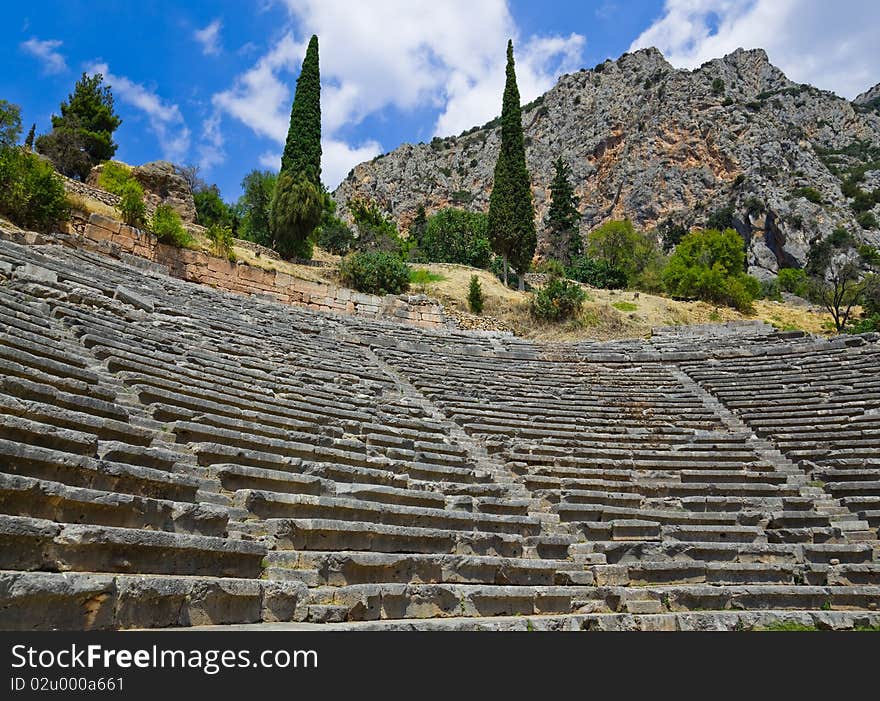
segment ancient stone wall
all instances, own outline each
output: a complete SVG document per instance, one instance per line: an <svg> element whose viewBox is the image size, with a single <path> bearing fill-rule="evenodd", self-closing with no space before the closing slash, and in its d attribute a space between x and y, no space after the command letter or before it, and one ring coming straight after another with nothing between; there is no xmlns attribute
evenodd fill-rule
<svg viewBox="0 0 880 701"><path fill-rule="evenodd" d="M324 283L307 281L277 270L269 270L241 263L234 263L202 252L178 248L160 243L153 235L97 214L92 214L81 238L87 246L117 255L125 254L140 257L161 265L174 277L237 293L264 295L284 303L296 305L319 311L348 314L373 319L387 319L428 328L453 327L453 322L447 320L439 303L423 295L379 297Z"/></svg>

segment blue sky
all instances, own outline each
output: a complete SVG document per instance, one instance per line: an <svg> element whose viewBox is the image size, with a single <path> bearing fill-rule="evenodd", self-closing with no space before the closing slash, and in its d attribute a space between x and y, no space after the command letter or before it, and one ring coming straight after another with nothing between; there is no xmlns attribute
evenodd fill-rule
<svg viewBox="0 0 880 701"><path fill-rule="evenodd" d="M544 0L279 0L127 3L98 0L7 4L0 30L0 98L21 105L26 129L35 122L39 133L50 128L50 117L83 71L104 73L112 87L123 123L116 135L119 159L134 164L165 158L177 163L200 163L205 180L218 183L226 200L238 198L242 176L254 168L278 168L296 78L308 38L314 32L320 36L324 119L324 182L333 189L353 165L401 144L459 132L496 116L500 106L505 42L509 35L516 41L519 83L524 103L548 89L560 75L643 46L657 45L675 66L690 68L740 47L766 47L771 59L796 80L812 83L850 98L880 80L880 52L876 51L874 31L880 24L880 4L872 0L840 0L833 4L818 0Z"/></svg>

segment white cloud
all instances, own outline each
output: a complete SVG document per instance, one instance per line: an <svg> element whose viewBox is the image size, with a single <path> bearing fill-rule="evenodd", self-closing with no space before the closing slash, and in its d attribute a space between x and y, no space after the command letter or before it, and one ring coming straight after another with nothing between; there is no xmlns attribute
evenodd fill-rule
<svg viewBox="0 0 880 701"><path fill-rule="evenodd" d="M203 121L202 128L201 142L198 148L200 168L204 171L208 171L216 165L222 164L225 160L224 141L220 128L221 116L216 110L211 116Z"/></svg>
<svg viewBox="0 0 880 701"><path fill-rule="evenodd" d="M66 71L68 69L65 58L57 49L61 47L63 42L59 40L42 40L32 37L32 38L20 44L20 48L42 62L44 73L49 74L58 74Z"/></svg>
<svg viewBox="0 0 880 701"><path fill-rule="evenodd" d="M239 76L231 88L214 96L215 106L250 127L253 131L282 145L286 136L294 85L304 54L308 36L315 32L320 38L323 131L325 136L324 181L333 188L353 165L382 151L378 143L347 144L339 135L342 127L350 127L391 107L404 111L428 107L439 111L434 133L446 135L489 120L500 112L504 75L505 48L509 36L516 42L518 81L524 103L549 88L557 74L578 66L584 41L582 36L521 38L505 0L374 0L369 3L352 3L345 0L285 0L298 33L288 30L252 68Z"/></svg>
<svg viewBox="0 0 880 701"><path fill-rule="evenodd" d="M147 116L152 130L156 136L165 159L180 163L185 157L190 147L190 132L179 108L176 104L167 104L155 93L123 76L112 75L106 63L96 63L88 67L87 72L91 74L100 73L104 76L106 83L111 86L114 96L123 102L143 111Z"/></svg>
<svg viewBox="0 0 880 701"><path fill-rule="evenodd" d="M208 55L216 55L221 52L220 39L220 32L222 28L222 22L219 18L214 20L204 28L194 32L193 37L202 47L203 54Z"/></svg>
<svg viewBox="0 0 880 701"><path fill-rule="evenodd" d="M383 152L380 144L374 140L369 140L357 146L352 146L340 140L326 139L322 141L322 166L323 178L328 184L332 183L334 187L343 180L354 165L371 159Z"/></svg>
<svg viewBox="0 0 880 701"><path fill-rule="evenodd" d="M820 2L813 0L666 0L662 16L633 42L631 50L651 46L659 48L671 63L679 67L693 68L708 60L725 55L740 47L765 49L773 63L783 70L792 80L809 83L851 99L880 80L880 53L877 49L877 28L880 24L880 4L873 0L851 0L844 9L840 3Z"/></svg>

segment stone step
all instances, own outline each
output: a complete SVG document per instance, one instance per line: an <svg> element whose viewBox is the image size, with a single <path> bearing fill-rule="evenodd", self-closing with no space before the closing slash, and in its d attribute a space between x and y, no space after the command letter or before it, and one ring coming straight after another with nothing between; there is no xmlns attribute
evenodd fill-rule
<svg viewBox="0 0 880 701"><path fill-rule="evenodd" d="M24 517L0 515L3 544L0 553L3 569L199 575L226 577L260 577L262 560L266 552L265 547L256 543L222 538L138 529L62 523Z"/></svg>
<svg viewBox="0 0 880 701"><path fill-rule="evenodd" d="M276 551L268 553L266 561L269 569L315 570L321 585L344 586L355 584L406 583L445 583L519 585L554 585L558 561L548 560L436 554L410 554L345 551L308 551L302 552Z"/></svg>
<svg viewBox="0 0 880 701"><path fill-rule="evenodd" d="M458 584L368 584L339 587L325 587L309 590L310 604L342 606L347 609L346 620L376 620L386 618L432 618L436 617L530 615L546 613L572 613L584 609L604 608L604 602L600 591L592 587L538 586L509 586Z"/></svg>
<svg viewBox="0 0 880 701"><path fill-rule="evenodd" d="M3 611L3 627L7 630L107 630L217 625L304 620L307 615L306 603L308 596L306 586L298 582L262 581L257 579L107 574L0 571L0 607Z"/></svg>
<svg viewBox="0 0 880 701"><path fill-rule="evenodd" d="M146 528L165 531L210 536L224 536L227 530L228 509L202 503L185 503L121 493L69 486L61 483L4 473L0 473L0 513L15 516L27 516L54 521L131 528Z"/></svg>
<svg viewBox="0 0 880 701"><path fill-rule="evenodd" d="M0 439L0 463L4 472L104 491L128 493L141 496L187 502L193 501L200 483L193 477L134 465L112 462Z"/></svg>
<svg viewBox="0 0 880 701"><path fill-rule="evenodd" d="M379 523L387 525L412 526L456 530L478 530L525 535L536 534L541 528L536 520L526 517L464 512L445 509L422 508L386 503L379 503L350 498L275 493L252 490L241 490L235 493L234 503L261 518L328 519L347 519L353 521Z"/></svg>
<svg viewBox="0 0 880 701"><path fill-rule="evenodd" d="M524 541L520 536L496 532L461 531L323 519L270 519L242 524L242 533L249 537L272 536L278 549L329 551L360 551L394 553L482 555L522 558L526 547ZM230 523L230 533L234 532L238 525Z"/></svg>
<svg viewBox="0 0 880 701"><path fill-rule="evenodd" d="M715 562L743 563L792 564L804 561L801 546L790 544L764 543L743 543L666 541L662 542L648 540L627 542L607 541L596 542L592 544L596 551L605 555L609 564L686 562L710 563ZM870 550L866 556L870 561Z"/></svg>
<svg viewBox="0 0 880 701"><path fill-rule="evenodd" d="M14 416L29 420L46 427L54 427L76 431L90 435L95 435L99 440L122 441L132 445L148 445L153 438L152 432L135 426L129 423L68 409L39 401L23 400L0 392L0 413L9 416Z"/></svg>
<svg viewBox="0 0 880 701"><path fill-rule="evenodd" d="M597 522L624 519L650 521L663 524L726 525L736 525L743 522L753 525L761 519L761 514L737 514L725 512L695 512L671 509L630 508L587 504L571 504L564 502L556 506L556 511L563 522L589 521Z"/></svg>
<svg viewBox="0 0 880 701"><path fill-rule="evenodd" d="M757 527L741 526L679 525L671 525L662 527L662 534L664 539L675 540L686 542L716 542L739 543L763 543L768 541L763 529Z"/></svg>

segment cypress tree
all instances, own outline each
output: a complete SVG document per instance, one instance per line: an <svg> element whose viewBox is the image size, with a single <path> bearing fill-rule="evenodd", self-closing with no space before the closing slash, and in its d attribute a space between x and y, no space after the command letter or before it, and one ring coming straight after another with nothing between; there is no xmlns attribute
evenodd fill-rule
<svg viewBox="0 0 880 701"><path fill-rule="evenodd" d="M503 99L501 122L501 146L494 173L494 184L490 199L488 231L493 250L504 258L505 284L507 284L507 267L509 262L519 273L520 289L523 289L523 277L533 257L537 243L532 195L526 161L519 90L517 86L512 41L508 41L507 53L506 84Z"/></svg>
<svg viewBox="0 0 880 701"><path fill-rule="evenodd" d="M28 133L24 144L25 150L29 152L33 151L35 136L35 129L36 125L33 123Z"/></svg>
<svg viewBox="0 0 880 701"><path fill-rule="evenodd" d="M303 175L316 186L321 186L321 120L319 60L318 37L312 35L297 82L295 95L291 110L290 123L287 139L281 162L281 174L286 172L296 176Z"/></svg>
<svg viewBox="0 0 880 701"><path fill-rule="evenodd" d="M291 110L290 124L278 178L271 205L270 225L275 249L284 257L311 258L314 231L320 222L328 201L321 182L321 123L318 37L313 35L309 43L298 80Z"/></svg>
<svg viewBox="0 0 880 701"><path fill-rule="evenodd" d="M553 180L550 187L551 201L546 221L549 230L552 249L557 259L567 264L581 254L582 244L579 234L578 225L581 215L577 208L579 199L575 194L571 179L571 169L562 158L558 158L554 165L555 171Z"/></svg>
<svg viewBox="0 0 880 701"><path fill-rule="evenodd" d="M426 209L424 204L420 204L415 217L409 229L410 238L417 247L421 247L424 241L425 235L427 228L427 222Z"/></svg>

